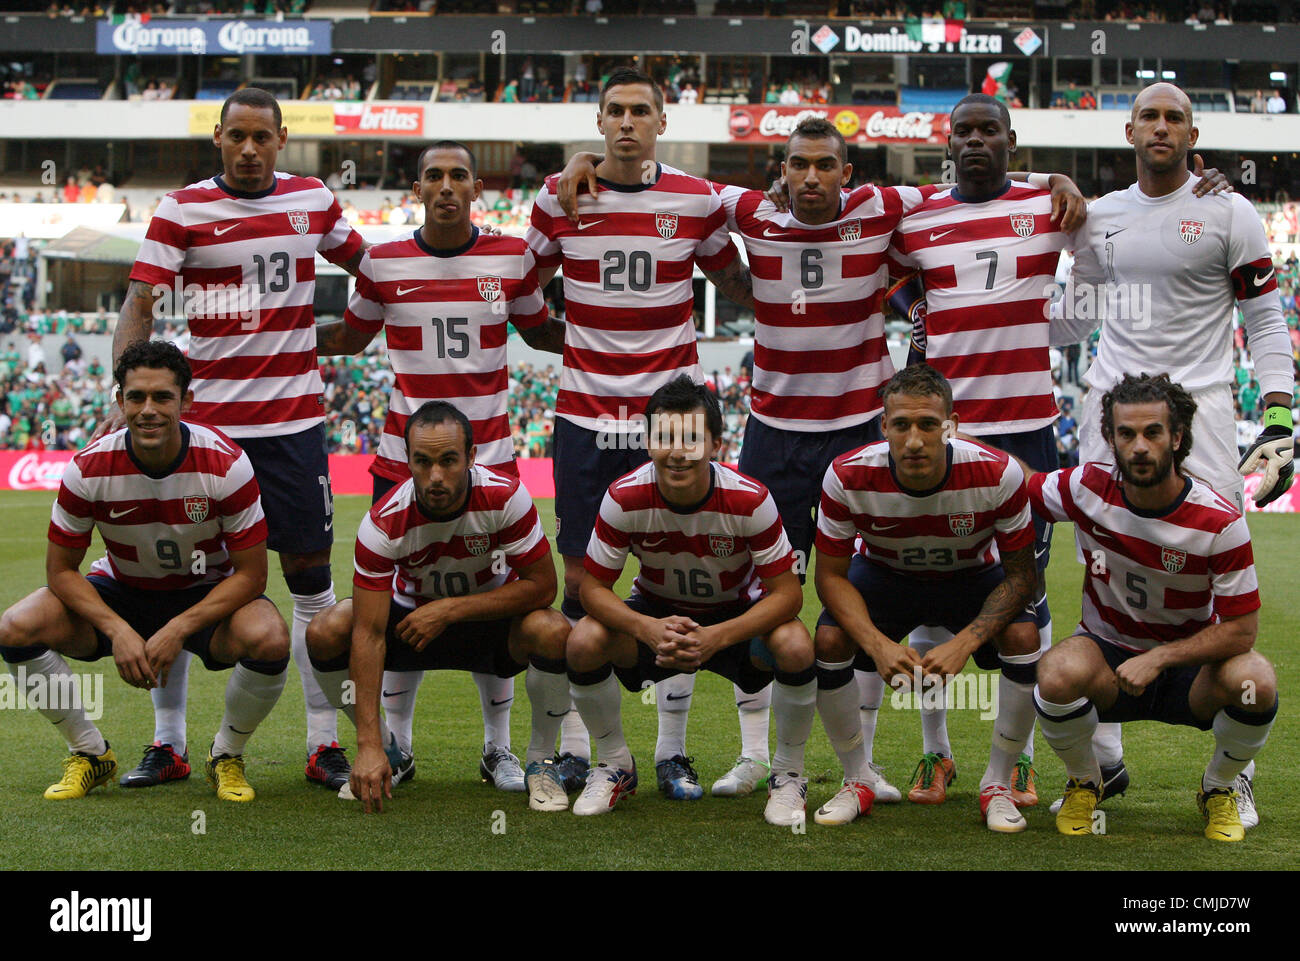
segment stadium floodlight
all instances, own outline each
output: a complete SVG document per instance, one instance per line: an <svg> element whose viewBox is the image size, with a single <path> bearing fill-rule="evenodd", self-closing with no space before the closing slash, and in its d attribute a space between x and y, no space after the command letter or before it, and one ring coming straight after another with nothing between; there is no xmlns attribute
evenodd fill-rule
<svg viewBox="0 0 1300 961"><path fill-rule="evenodd" d="M1272 71L1269 76L1270 82L1277 84L1285 84L1287 79L1285 72L1277 71Z"/></svg>
<svg viewBox="0 0 1300 961"><path fill-rule="evenodd" d="M1140 79L1155 79L1155 70L1141 69L1135 72L1136 77Z"/></svg>
<svg viewBox="0 0 1300 961"><path fill-rule="evenodd" d="M1167 80L1172 80L1176 79L1176 72L1171 70L1165 70L1161 72L1162 79Z"/></svg>

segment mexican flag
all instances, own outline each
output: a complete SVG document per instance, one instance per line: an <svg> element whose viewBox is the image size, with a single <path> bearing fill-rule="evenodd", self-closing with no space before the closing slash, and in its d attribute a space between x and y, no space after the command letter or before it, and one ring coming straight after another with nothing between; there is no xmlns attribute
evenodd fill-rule
<svg viewBox="0 0 1300 961"><path fill-rule="evenodd" d="M938 45L946 42L955 43L961 39L964 31L964 20L936 17L919 18L915 16L909 16L905 22L905 30L910 40L928 45Z"/></svg>
<svg viewBox="0 0 1300 961"><path fill-rule="evenodd" d="M1010 77L1011 69L1009 62L996 62L989 67L981 88L981 92L1005 102L1007 98L1007 83Z"/></svg>

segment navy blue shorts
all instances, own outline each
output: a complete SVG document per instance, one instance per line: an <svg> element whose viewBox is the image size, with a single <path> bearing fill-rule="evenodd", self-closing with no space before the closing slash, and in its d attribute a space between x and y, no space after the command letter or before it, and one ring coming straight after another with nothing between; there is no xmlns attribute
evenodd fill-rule
<svg viewBox="0 0 1300 961"><path fill-rule="evenodd" d="M1099 721L1103 723L1120 723L1142 720L1149 720L1170 724L1190 726L1203 730L1211 730L1213 718L1199 719L1192 712L1190 705L1190 691L1201 665L1186 665L1163 670L1137 697L1119 689L1115 703L1105 711L1098 710ZM1086 632L1079 635L1088 638L1097 646L1113 672L1126 661L1139 655Z"/></svg>
<svg viewBox="0 0 1300 961"><path fill-rule="evenodd" d="M556 544L560 554L566 557L585 557L588 545L604 495L615 480L650 460L643 434L622 435L613 432L605 433L582 427L557 416L553 436L553 475L555 488ZM619 445L619 449L602 449L597 442L602 436ZM635 438L635 446L619 443L629 437Z"/></svg>
<svg viewBox="0 0 1300 961"><path fill-rule="evenodd" d="M145 641L167 624L170 620L204 600L216 585L206 585L183 591L149 591L131 587L109 578L100 576L87 576L87 580L92 584L105 604L119 616ZM217 625L213 624L186 638L183 643L184 649L198 656L208 670L223 670L232 668L235 664L216 661L210 653L210 642ZM73 659L91 661L112 656L112 641L96 628L97 649L89 655Z"/></svg>
<svg viewBox="0 0 1300 961"><path fill-rule="evenodd" d="M747 423L738 466L740 472L761 482L769 489L793 548L802 553L805 572L816 532L816 517L825 473L833 460L842 454L882 439L880 416L862 424L829 432L810 432L787 430L770 426L751 415Z"/></svg>
<svg viewBox="0 0 1300 961"><path fill-rule="evenodd" d="M392 601L386 631L385 671L459 670L482 673L503 677L512 677L526 669L527 665L516 662L509 656L508 641L512 618L483 621L461 622L451 625L419 652L396 636L396 627L412 611Z"/></svg>
<svg viewBox="0 0 1300 961"><path fill-rule="evenodd" d="M268 529L267 549L278 553L307 554L329 549L332 545L333 503L325 442L325 430L322 424L296 434L267 437L250 437L236 440L249 456L259 487Z"/></svg>
<svg viewBox="0 0 1300 961"><path fill-rule="evenodd" d="M747 643L737 643L718 652L700 668L727 678L749 695L759 692L773 681L774 656L760 638L754 637ZM649 646L637 641L638 663L632 668L615 668L615 672L623 686L631 691L640 691L648 681L654 683L684 673L675 669L660 667L655 662L655 652ZM712 615L684 612L634 593L625 603L631 610L656 618L684 615L704 626L715 624L735 617L744 611L745 607L735 607ZM765 665L765 669L754 665L755 658Z"/></svg>
<svg viewBox="0 0 1300 961"><path fill-rule="evenodd" d="M879 631L895 642L900 642L915 629L924 626L943 627L955 635L970 624L979 614L989 594L1006 577L1000 564L982 573L964 573L950 578L925 579L896 573L855 554L850 561L848 579L864 599L872 622ZM992 642L985 642L974 654L975 665L985 670L1000 669L998 651ZM855 657L855 667L860 670L876 671L874 661L860 650ZM828 609L824 609L816 623L839 627L838 623ZM1015 623L1034 621L1033 605L1014 618Z"/></svg>
<svg viewBox="0 0 1300 961"><path fill-rule="evenodd" d="M1050 424L1035 430L1017 433L984 435L976 438L979 442L1019 457L1037 472L1051 472L1059 469L1059 462L1054 425ZM1052 524L1031 511L1035 534L1035 555L1039 572L1044 573L1049 565L1052 530Z"/></svg>

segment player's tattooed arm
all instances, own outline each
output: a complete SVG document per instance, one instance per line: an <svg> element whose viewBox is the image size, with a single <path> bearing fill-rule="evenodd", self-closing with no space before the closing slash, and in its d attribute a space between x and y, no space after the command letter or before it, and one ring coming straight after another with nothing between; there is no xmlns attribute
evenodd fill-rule
<svg viewBox="0 0 1300 961"><path fill-rule="evenodd" d="M357 329L342 320L327 324L316 323L316 347L318 355L323 356L359 354L373 339L374 335Z"/></svg>
<svg viewBox="0 0 1300 961"><path fill-rule="evenodd" d="M382 814L384 797L391 798L391 767L381 742L379 721L380 693L386 648L386 627L391 598L391 591L373 591L357 586L352 601L353 625L352 629L349 674L354 684L355 712L357 735L357 757L352 769L351 785L354 796L362 801L364 811L369 814L373 803Z"/></svg>
<svg viewBox="0 0 1300 961"><path fill-rule="evenodd" d="M154 286L139 280L132 280L128 286L113 337L112 350L112 360L114 368L126 347L139 340L147 340L152 336L155 306L160 298L154 291Z"/></svg>
<svg viewBox="0 0 1300 961"><path fill-rule="evenodd" d="M726 267L719 270L712 271L701 268L706 277L715 285L722 294L740 306L755 310L752 277L749 269L737 255Z"/></svg>
<svg viewBox="0 0 1300 961"><path fill-rule="evenodd" d="M563 355L565 330L565 323L556 318L548 316L547 320L542 324L519 332L524 342L534 349Z"/></svg>
<svg viewBox="0 0 1300 961"><path fill-rule="evenodd" d="M1031 544L1023 548L1003 554L1001 560L1005 577L989 594L976 618L950 641L931 649L923 660L925 673L946 676L959 674L969 657L982 645L997 638L1033 600L1038 580L1034 546Z"/></svg>
<svg viewBox="0 0 1300 961"><path fill-rule="evenodd" d="M1122 691L1137 696L1166 669L1222 662L1237 655L1247 653L1254 647L1258 626L1258 610L1247 614L1226 618L1203 629L1190 637L1163 644L1130 659L1116 669L1116 679Z"/></svg>

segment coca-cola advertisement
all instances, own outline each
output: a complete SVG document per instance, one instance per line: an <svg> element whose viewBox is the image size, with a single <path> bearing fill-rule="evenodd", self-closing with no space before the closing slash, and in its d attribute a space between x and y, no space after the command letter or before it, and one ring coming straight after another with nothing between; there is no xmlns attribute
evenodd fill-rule
<svg viewBox="0 0 1300 961"><path fill-rule="evenodd" d="M945 113L905 112L893 107L872 107L831 105L800 107L752 105L733 107L730 119L731 140L739 142L768 142L785 141L800 121L809 116L831 120L847 142L860 144L877 143L922 144L942 145L946 142L949 115Z"/></svg>
<svg viewBox="0 0 1300 961"><path fill-rule="evenodd" d="M361 135L390 137L423 136L424 109L423 105L405 105L354 103L354 104L334 104L334 126L336 135L354 136Z"/></svg>

